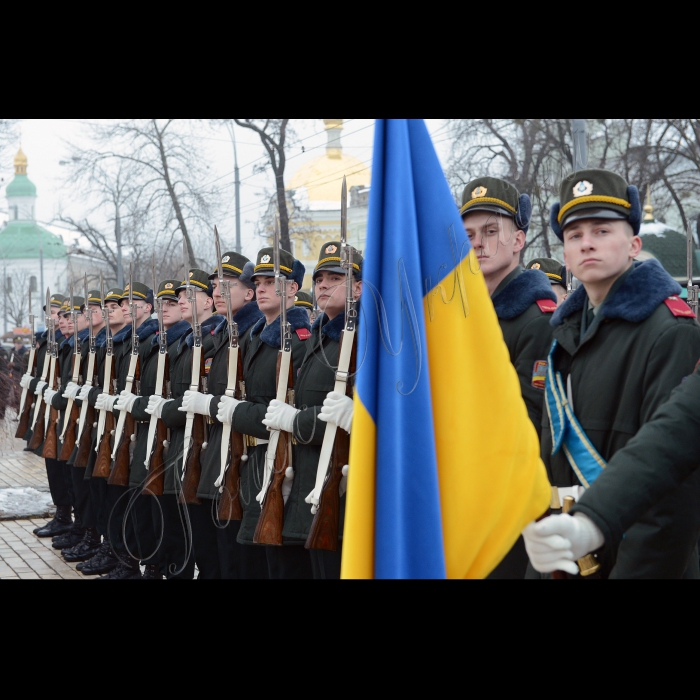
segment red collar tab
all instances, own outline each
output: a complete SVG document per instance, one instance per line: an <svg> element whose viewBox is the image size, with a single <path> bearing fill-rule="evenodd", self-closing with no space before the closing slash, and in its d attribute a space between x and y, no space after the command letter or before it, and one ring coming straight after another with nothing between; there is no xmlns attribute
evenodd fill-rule
<svg viewBox="0 0 700 700"><path fill-rule="evenodd" d="M695 318L695 315L692 310L687 304L686 302L679 297L674 295L666 299L664 302L671 312L676 317L680 317Z"/></svg>
<svg viewBox="0 0 700 700"><path fill-rule="evenodd" d="M542 313L553 313L557 310L557 306L555 302L554 302L549 299L537 300L536 303L540 309Z"/></svg>
<svg viewBox="0 0 700 700"><path fill-rule="evenodd" d="M300 328L295 331L297 335L300 340L304 341L308 340L311 336L311 332L307 329L303 328Z"/></svg>

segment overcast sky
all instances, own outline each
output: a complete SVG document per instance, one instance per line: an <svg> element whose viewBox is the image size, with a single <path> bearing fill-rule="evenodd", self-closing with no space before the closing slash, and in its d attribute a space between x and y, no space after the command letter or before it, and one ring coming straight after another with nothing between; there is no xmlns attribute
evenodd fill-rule
<svg viewBox="0 0 700 700"><path fill-rule="evenodd" d="M60 212L78 219L85 213L88 203L63 187L67 169L58 163L71 157L70 143L83 144L87 125L101 120L79 119L23 119L20 124L22 147L29 161L28 175L38 189L37 218L42 224L50 224ZM236 127L241 182L241 212L244 253L251 257L259 247L254 235L255 223L267 204L264 193L273 187L273 178L269 167L265 173L253 175L254 165L266 162L266 155L258 139L252 132ZM230 202L229 215L218 224L223 240L232 242L235 238L233 152L230 136L225 128L216 130L202 127L200 136L203 150L212 167L212 179L220 188L222 201ZM286 183L304 163L322 154L327 142L322 119L293 120L300 142L289 151L286 172ZM342 136L342 144L345 151L371 166L374 123L373 119L346 119ZM13 178L13 161L16 147L6 152L4 162L0 163L0 222L8 219L4 188ZM443 161L448 147L444 119L425 120ZM73 243L73 238L67 231L51 226L51 230L62 233L66 243Z"/></svg>

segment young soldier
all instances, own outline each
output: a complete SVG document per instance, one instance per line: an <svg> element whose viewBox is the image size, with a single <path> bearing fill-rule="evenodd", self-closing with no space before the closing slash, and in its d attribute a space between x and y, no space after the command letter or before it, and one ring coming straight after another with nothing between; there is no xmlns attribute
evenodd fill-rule
<svg viewBox="0 0 700 700"><path fill-rule="evenodd" d="M107 484L107 506L109 514L109 536L111 545L120 562L115 569L100 578L105 580L142 579L137 557L138 545L135 532L137 518L128 495L128 487ZM116 423L119 413L117 407L121 392L125 389L129 370L133 331L131 308L129 303L130 285L127 285L119 302L126 325L114 337L116 378L117 382L114 396L102 393L96 403L96 408L114 411ZM158 322L150 317L153 311L153 292L147 285L135 282L131 291L134 300L136 333L140 344L147 345L158 328ZM132 436L126 433L126 427L121 437L121 441L130 441Z"/></svg>
<svg viewBox="0 0 700 700"><path fill-rule="evenodd" d="M657 505L698 470L700 461L700 365L694 374L673 391L670 398L625 446L613 456L606 469L568 514L552 516L526 529L525 537L534 567L544 573L561 570L574 575L578 573L576 561L590 552L598 550L597 556L609 569L613 566L619 546L627 530L653 507Z"/></svg>
<svg viewBox="0 0 700 700"><path fill-rule="evenodd" d="M147 445L148 431L151 415L145 411L155 390L159 352L159 333L156 332L139 345L140 363L140 378L138 390L134 385L131 393L123 390L116 404L117 410L130 412L136 423L136 437L130 471L129 486L139 494L132 496L133 514L136 522L135 533L140 559L145 566L144 579L162 579L164 572L160 567L158 535L161 529L158 508L152 496L141 494L152 472L146 470L147 451L153 447ZM156 298L162 301L163 326L166 332L168 346L172 346L190 329L189 323L183 321L175 290L179 285L179 280L166 280L159 285ZM153 469L164 469L164 464L153 465Z"/></svg>
<svg viewBox="0 0 700 700"><path fill-rule="evenodd" d="M313 309L313 300L311 294L307 293L308 292L299 291L295 297L295 301L294 305L298 308L302 308L306 309L309 317L311 323L311 316Z"/></svg>
<svg viewBox="0 0 700 700"><path fill-rule="evenodd" d="M515 187L502 180L483 176L469 183L464 191L461 212L465 229L473 247L493 302L510 356L519 378L523 397L531 420L540 436L547 357L553 332L548 322L556 308L557 298L546 275L538 270L524 271L520 264L520 257L525 243L531 215L531 203L528 194L520 195ZM496 579L524 579L527 566L527 557L521 538L504 560L489 577Z"/></svg>
<svg viewBox="0 0 700 700"><path fill-rule="evenodd" d="M547 258L536 258L527 265L527 270L539 270L545 274L549 279L552 287L552 291L557 295L557 307L565 301L567 297L566 267L556 260Z"/></svg>
<svg viewBox="0 0 700 700"><path fill-rule="evenodd" d="M181 410L190 410L213 420L208 436L208 447L202 454L201 461L202 471L197 495L203 502L203 507L209 515L207 524L210 549L216 539L221 579L267 578L267 561L263 547L245 547L236 541L241 521L219 521L217 512L219 489L216 484L221 474L221 454L222 424L215 420L218 409L214 396L224 396L228 385L229 332L227 320L227 305L219 285L218 270L209 276L213 289L213 299L220 320L213 331L213 349L207 356L212 358L208 376L208 394L198 394L186 391ZM242 255L227 251L220 262L223 276L229 283L232 318L238 327L239 347L245 344L249 331L263 316L254 300L255 294L252 279L254 265Z"/></svg>
<svg viewBox="0 0 700 700"><path fill-rule="evenodd" d="M194 333L190 330L179 339L170 369L172 398L168 400L153 395L146 410L150 414L160 416L171 433L168 457L166 466L163 516L165 520L166 539L163 543L161 565L166 567L168 578L193 578L195 561L202 579L220 579L220 572L216 542L211 540L206 520L210 515L209 510L198 504L181 505L184 443L186 420L186 413L179 410L183 403L183 396L189 389L192 379L192 349L194 342ZM176 290L183 320L191 325L193 318L191 305L186 296L186 281L196 290L197 319L202 328L202 353L206 361L213 347L212 330L221 319L213 315L213 292L206 271L191 268L188 272L188 280L183 281Z"/></svg>
<svg viewBox="0 0 700 700"><path fill-rule="evenodd" d="M119 562L112 549L109 539L108 525L109 521L109 511L107 505L107 479L92 477L97 455L96 430L93 430L93 440L85 476L89 483L91 504L96 528L103 540L96 554L89 560L77 564L76 568L87 576L99 575L109 573L118 566ZM86 384L77 396L82 401L88 401L93 408L97 409L97 401L103 392L106 357L106 326L96 335L97 367L98 378L94 386ZM124 291L120 288L112 288L106 292L104 302L111 334L116 335L124 328L125 322L120 302ZM101 309L97 312L101 315Z"/></svg>
<svg viewBox="0 0 700 700"><path fill-rule="evenodd" d="M549 415L543 421L542 456L561 501L566 496L576 497L596 479L611 458L645 425L682 379L692 373L700 353L700 329L689 307L678 297L681 288L655 260L635 263L643 245L639 235L641 208L637 189L612 172L590 169L570 175L561 184L561 203L552 209L552 228L564 244L565 264L582 284L558 310L552 320L555 341L550 356L546 401ZM697 544L700 527L700 475L698 471L627 530L613 566L603 567L601 576L613 578L699 578ZM627 488L634 489L633 479Z"/></svg>
<svg viewBox="0 0 700 700"><path fill-rule="evenodd" d="M72 504L71 495L62 468L55 459L46 459L46 467L49 486L53 502L56 506L56 514L53 519L41 528L36 528L33 533L39 537L52 537L68 533L72 528L72 520L71 516ZM37 377L30 380L29 391L39 397L47 387L47 381L41 381L41 375L47 352L48 329L38 338ZM62 295L54 294L50 300L50 313L56 325L59 321L59 312L65 300ZM56 335L56 342L60 344L63 340L63 336L57 325ZM41 447L34 453L41 457ZM27 435L27 440L31 441L31 432Z"/></svg>
<svg viewBox="0 0 700 700"><path fill-rule="evenodd" d="M85 533L83 539L72 547L63 549L62 555L68 562L84 562L93 557L99 549L101 538L96 526L95 514L92 504L89 480L85 478L86 466L79 467L74 464L78 449L77 445L68 461L71 471L75 501L76 520L81 522ZM88 317L92 315L93 330L96 340L104 336L104 322L101 312L101 299L99 290L91 290L86 304L81 307L85 319L84 324L88 325ZM91 379L88 375L88 359L90 347L89 328L83 330L84 336L81 347L81 367L82 385L88 386ZM77 397L82 387L70 381L62 392L65 399L73 398L79 409L83 404ZM91 431L92 425L86 425L84 430ZM59 543L55 542L53 546L57 548ZM94 370L97 371L98 367L96 362Z"/></svg>
<svg viewBox="0 0 700 700"><path fill-rule="evenodd" d="M313 275L315 295L321 315L315 321L295 387L295 408L275 400L271 402L264 421L268 427L293 432L297 444L294 448L294 479L285 510L284 538L286 546L298 549L304 547L314 517L305 498L314 490L321 449L325 433L325 422L318 420L324 400L334 389L342 333L345 326L346 271L341 265L341 242L331 242L323 246ZM341 548L345 501L342 497L340 511L340 540L337 552L309 549L314 579L340 579ZM353 297L359 300L362 290L361 273L363 260L360 254L353 250ZM348 433L352 417L352 403L350 398L337 396L341 403L349 404L348 420L341 424Z"/></svg>
<svg viewBox="0 0 700 700"><path fill-rule="evenodd" d="M222 395L212 402L211 413L215 410L218 422L232 424L232 430L245 436L249 459L240 465L241 497L243 517L237 538L238 543L252 546L256 527L261 510L257 497L264 484L264 470L269 432L263 421L269 405L277 393L277 360L280 350L280 300L275 291L273 248L269 247L259 251L253 277L258 306L264 317L255 324L245 339L243 373L246 390L246 401L241 401ZM303 280L305 267L287 251L280 250L280 272L288 281L286 285L287 320L291 326L293 376L297 377L305 352L305 341L311 336L307 311L294 308L294 299ZM305 548L266 546L265 550L270 578L312 578L310 559Z"/></svg>

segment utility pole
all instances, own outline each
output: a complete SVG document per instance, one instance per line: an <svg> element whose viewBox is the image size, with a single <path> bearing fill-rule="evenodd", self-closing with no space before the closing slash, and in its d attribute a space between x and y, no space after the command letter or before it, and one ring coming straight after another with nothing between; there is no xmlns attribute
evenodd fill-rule
<svg viewBox="0 0 700 700"><path fill-rule="evenodd" d="M240 209L240 180L238 163L237 158L237 148L234 125L231 121L227 121L226 123L232 140L234 152L235 199L236 223L236 241L235 252L241 254L241 232Z"/></svg>
<svg viewBox="0 0 700 700"><path fill-rule="evenodd" d="M119 206L117 203L116 208L115 235L117 248L117 285L120 289L124 289L123 267L122 262L122 251L121 228L121 223Z"/></svg>
<svg viewBox="0 0 700 700"><path fill-rule="evenodd" d="M573 140L574 150L573 156L574 164L573 162L574 173L587 168L588 164L587 141L587 127L585 119L572 119L573 133Z"/></svg>

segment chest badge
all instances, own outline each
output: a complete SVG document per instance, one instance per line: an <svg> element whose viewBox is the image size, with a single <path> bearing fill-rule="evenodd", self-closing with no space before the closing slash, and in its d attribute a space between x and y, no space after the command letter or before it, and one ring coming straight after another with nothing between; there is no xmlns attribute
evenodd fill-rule
<svg viewBox="0 0 700 700"><path fill-rule="evenodd" d="M213 358L210 358L205 361L205 374L207 374L208 376L211 367Z"/></svg>
<svg viewBox="0 0 700 700"><path fill-rule="evenodd" d="M547 361L541 360L535 363L532 376L532 386L537 389L544 390L546 382L546 377L548 365Z"/></svg>

